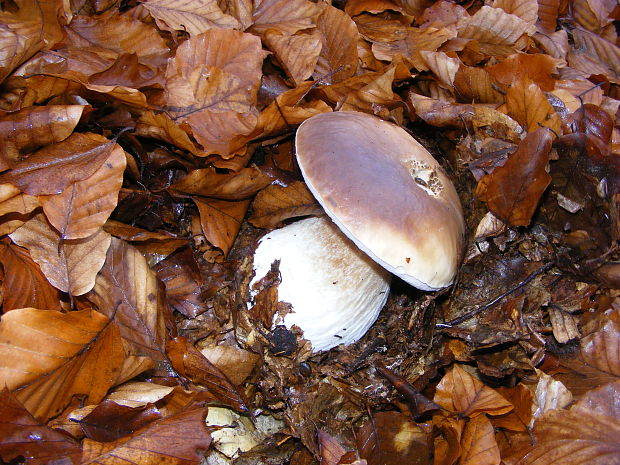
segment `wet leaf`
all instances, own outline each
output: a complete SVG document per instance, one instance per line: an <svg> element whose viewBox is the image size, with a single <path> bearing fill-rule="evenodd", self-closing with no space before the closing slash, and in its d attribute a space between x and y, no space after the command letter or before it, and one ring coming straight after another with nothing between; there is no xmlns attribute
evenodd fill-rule
<svg viewBox="0 0 620 465"><path fill-rule="evenodd" d="M38 214L10 235L13 241L28 250L33 260L40 266L42 271L50 283L58 289L76 296L84 294L93 288L97 274L103 265L111 239L110 235L101 230L88 238L63 241L59 233L53 229L42 214Z"/></svg>
<svg viewBox="0 0 620 465"><path fill-rule="evenodd" d="M5 387L0 392L0 446L0 458L7 463L21 456L31 465L44 465L50 463L72 463L76 465L80 463L81 449L75 441L59 432L37 421Z"/></svg>
<svg viewBox="0 0 620 465"><path fill-rule="evenodd" d="M490 210L498 217L514 225L528 226L541 197L551 180L546 170L552 141L551 133L545 129L538 129L526 136L517 149L508 159L504 165L495 169L492 174L486 176L481 179L476 189L476 196L487 204Z"/></svg>
<svg viewBox="0 0 620 465"><path fill-rule="evenodd" d="M18 247L3 240L0 244L0 262L3 272L1 292L3 296L2 305L3 312L16 309L29 307L58 310L60 306L60 293L48 281L37 264L32 259L26 249Z"/></svg>
<svg viewBox="0 0 620 465"><path fill-rule="evenodd" d="M100 310L119 326L121 336L130 344L132 353L136 355L147 356L159 362L165 359L165 341L167 336L164 321L165 308L162 302L163 297L159 287L155 273L149 268L145 259L135 247L113 237L103 267L96 280L94 288L88 297Z"/></svg>
<svg viewBox="0 0 620 465"><path fill-rule="evenodd" d="M204 423L206 410L201 408L194 408L155 422L129 436L110 443L95 442L88 439L84 440L84 448L82 458L82 464L101 464L146 463L159 463L164 462L170 465L198 465L203 457L202 451L206 451L211 443L210 435Z"/></svg>
<svg viewBox="0 0 620 465"><path fill-rule="evenodd" d="M347 452L336 439L323 430L318 430L318 436L321 458L321 465L337 465L341 463L341 459Z"/></svg>
<svg viewBox="0 0 620 465"><path fill-rule="evenodd" d="M173 366L180 374L191 380L194 384L203 386L219 401L241 413L247 413L248 409L242 396L235 385L231 383L221 371L201 354L197 349L184 338L178 337L168 342L167 347L167 351Z"/></svg>
<svg viewBox="0 0 620 465"><path fill-rule="evenodd" d="M6 313L0 322L0 374L6 385L35 418L45 420L58 414L70 401L73 395L83 395L92 403L97 403L116 382L118 368L125 356L118 329L107 317L93 310L86 310L63 313L57 311L25 308Z"/></svg>
<svg viewBox="0 0 620 465"><path fill-rule="evenodd" d="M84 239L98 232L111 214L117 204L119 192L123 182L123 174L126 164L126 154L119 146L115 146L109 156L89 178L72 183L60 194L49 196L38 196L48 221L60 232L62 240L71 239Z"/></svg>
<svg viewBox="0 0 620 465"><path fill-rule="evenodd" d="M458 365L454 365L452 369L443 377L438 386L433 400L437 404L452 412L458 413L465 416L474 417L484 413L491 415L500 415L508 412L513 409L513 405L493 389L485 385L480 381L465 371Z"/></svg>

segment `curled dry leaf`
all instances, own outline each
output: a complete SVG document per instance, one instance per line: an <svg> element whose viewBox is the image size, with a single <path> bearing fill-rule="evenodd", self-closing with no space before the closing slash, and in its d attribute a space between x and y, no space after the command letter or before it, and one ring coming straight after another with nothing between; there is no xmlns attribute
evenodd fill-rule
<svg viewBox="0 0 620 465"><path fill-rule="evenodd" d="M173 0L149 0L142 4L156 20L162 29L167 29L161 27L163 23L173 30L184 31L193 36L197 35L211 29L240 29L241 25L234 17L226 14L221 10L216 0L199 1Z"/></svg>
<svg viewBox="0 0 620 465"><path fill-rule="evenodd" d="M201 408L193 408L152 423L130 435L110 443L96 442L88 439L84 440L83 447L82 464L117 465L129 463L165 463L169 465L198 465L204 457L201 451L205 451L210 447L211 439L204 421L207 409Z"/></svg>
<svg viewBox="0 0 620 465"><path fill-rule="evenodd" d="M538 42L543 50L550 56L554 58L563 58L567 56L569 48L568 37L567 31L563 29L561 30L547 34L542 34L538 33L534 35L534 39Z"/></svg>
<svg viewBox="0 0 620 465"><path fill-rule="evenodd" d="M229 159L238 154L244 154L247 150L247 144L253 134L258 118L257 112L252 109L246 113L241 113L234 111L221 111L217 112L207 111L198 111L188 116L187 121L197 142L201 144L204 151L196 155L202 156L217 153L224 159Z"/></svg>
<svg viewBox="0 0 620 465"><path fill-rule="evenodd" d="M499 448L495 439L495 432L493 426L489 420L485 415L480 415L469 420L465 426L461 440L461 457L459 461L459 465L499 465L500 461L500 453Z"/></svg>
<svg viewBox="0 0 620 465"><path fill-rule="evenodd" d="M461 101L472 101L475 103L503 103L504 99L503 95L495 89L497 85L495 81L485 68L472 67L460 65L454 79L454 84Z"/></svg>
<svg viewBox="0 0 620 465"><path fill-rule="evenodd" d="M543 91L552 91L555 86L555 81L552 76L558 65L558 61L547 55L541 54L531 54L533 55L519 53L510 56L499 63L485 68L495 79L499 83L503 85L505 89L510 87L514 83L526 78L537 85Z"/></svg>
<svg viewBox="0 0 620 465"><path fill-rule="evenodd" d="M178 337L169 341L167 345L167 352L174 368L183 376L191 380L194 384L206 387L211 394L221 402L237 411L241 413L245 413L249 412L242 395L236 386L230 382L222 372L199 352L195 347L184 338Z"/></svg>
<svg viewBox="0 0 620 465"><path fill-rule="evenodd" d="M620 309L615 308L605 312L604 316L599 319L595 330L581 338L581 352L583 360L589 365L601 371L620 378Z"/></svg>
<svg viewBox="0 0 620 465"><path fill-rule="evenodd" d="M38 264L50 283L59 290L78 296L90 291L95 283L95 279L105 260L105 256L111 241L111 236L102 230L85 239L63 241L59 233L51 227L43 214L37 214L9 236L13 241L28 250L33 260Z"/></svg>
<svg viewBox="0 0 620 465"><path fill-rule="evenodd" d="M146 260L135 247L113 237L103 267L97 278L92 292L87 296L89 300L96 304L100 311L106 315L119 326L121 335L129 344L134 355L147 356L158 362L165 360L165 349L166 331L164 321L164 306L162 302L162 296L155 273L149 268Z"/></svg>
<svg viewBox="0 0 620 465"><path fill-rule="evenodd" d="M538 0L494 0L493 5L494 8L500 8L505 11L505 12L519 17L527 23L534 24L538 18Z"/></svg>
<svg viewBox="0 0 620 465"><path fill-rule="evenodd" d="M37 421L19 402L5 386L0 393L0 454L0 458L6 463L11 462L19 457L23 457L28 464L37 465L45 465L51 463L72 463L76 465L80 463L81 448L75 441L63 434ZM38 440L33 440L34 436Z"/></svg>
<svg viewBox="0 0 620 465"><path fill-rule="evenodd" d="M492 174L484 176L480 181L476 189L476 196L487 204L490 210L498 217L516 226L528 226L532 216L543 193L552 180L546 169L552 142L552 136L549 130L540 128L528 134L514 153L510 155L503 166L495 168Z"/></svg>
<svg viewBox="0 0 620 465"><path fill-rule="evenodd" d="M24 160L10 163L11 170L0 175L0 183L11 183L18 187L21 191L30 195L50 195L62 193L71 183L89 178L110 156L113 151L119 148L115 141L111 141L100 135L89 133L85 134L75 133L63 141L49 145L30 156Z"/></svg>
<svg viewBox="0 0 620 465"><path fill-rule="evenodd" d="M317 28L312 30L299 32L293 35L283 34L275 30L267 30L264 35L264 40L267 47L272 51L286 73L291 78L295 84L299 84L311 76L316 65L321 51L321 37Z"/></svg>
<svg viewBox="0 0 620 465"><path fill-rule="evenodd" d="M535 131L541 127L547 127L557 134L561 133L561 119L547 100L538 85L526 78L523 78L515 82L509 87L505 97L507 113L512 117L529 132Z"/></svg>
<svg viewBox="0 0 620 465"><path fill-rule="evenodd" d="M601 64L603 67L604 74L611 82L620 83L620 48L616 45L602 38L598 35L588 31L576 28L572 33L575 44L574 47L578 50L582 51L597 64Z"/></svg>
<svg viewBox="0 0 620 465"><path fill-rule="evenodd" d="M184 194L193 194L225 200L240 200L248 198L252 196L257 192L271 183L273 179L255 166L251 166L243 169L236 173L224 174L219 173L213 168L209 168L194 170L178 182L168 188L173 192L178 192Z"/></svg>
<svg viewBox="0 0 620 465"><path fill-rule="evenodd" d="M235 344L227 344L226 342L219 344L211 344L200 341L200 352L228 378L231 382L237 386L241 386L242 384L253 371L261 359L260 355L254 353L243 349Z"/></svg>
<svg viewBox="0 0 620 465"><path fill-rule="evenodd" d="M421 51L420 54L425 61L428 67L439 80L440 84L448 88L453 87L455 77L460 65L460 60L457 58L452 58L443 52Z"/></svg>
<svg viewBox="0 0 620 465"><path fill-rule="evenodd" d="M0 243L0 263L3 273L1 280L2 308L3 312L15 309L30 307L56 310L60 308L60 293L49 282L41 271L40 267L33 261L26 249L14 245L3 239Z"/></svg>
<svg viewBox="0 0 620 465"><path fill-rule="evenodd" d="M256 196L252 205L252 214L248 220L255 226L262 228L271 229L281 226L283 221L293 217L313 215L318 215L322 214L323 210L317 202L312 194L303 182L299 181L294 181L286 186L273 184L261 190Z"/></svg>
<svg viewBox="0 0 620 465"><path fill-rule="evenodd" d="M252 31L260 35L264 33L268 30L272 29L284 34L293 34L301 30L310 28L315 26L317 17L320 13L319 7L310 1L306 0L254 0L254 7Z"/></svg>
<svg viewBox="0 0 620 465"><path fill-rule="evenodd" d="M74 395L83 395L91 403L98 403L115 382L118 368L125 356L118 328L105 316L93 310L86 310L63 313L58 311L23 308L6 313L0 322L0 377L25 407L38 419L46 420L58 414L70 401Z"/></svg>
<svg viewBox="0 0 620 465"><path fill-rule="evenodd" d="M199 210L202 230L207 240L214 246L220 249L227 256L236 238L250 203L250 200L233 201L212 199L205 199L194 197L193 199Z"/></svg>
<svg viewBox="0 0 620 465"><path fill-rule="evenodd" d="M89 178L72 183L60 194L49 196L38 196L48 221L60 232L62 239L83 239L97 233L110 216L118 201L118 195L123 182L123 175L126 165L126 154L120 146L115 145L109 156Z"/></svg>
<svg viewBox="0 0 620 465"><path fill-rule="evenodd" d="M457 364L444 376L437 386L435 395L434 402L451 412L459 413L465 416L474 417L484 413L491 415L499 415L504 414L513 409L513 405L503 397L495 390L485 385L476 378L465 371Z"/></svg>
<svg viewBox="0 0 620 465"><path fill-rule="evenodd" d="M79 105L50 105L39 107L31 107L0 117L0 136L5 144L11 144L20 151L28 151L38 147L61 141L70 136L81 117L85 106Z"/></svg>
<svg viewBox="0 0 620 465"><path fill-rule="evenodd" d="M117 387L105 398L116 403L116 404L131 407L137 407L144 406L149 403L155 403L161 400L171 393L176 388L168 386L164 386L153 383L143 382L130 382Z"/></svg>
<svg viewBox="0 0 620 465"><path fill-rule="evenodd" d="M357 70L358 62L357 45L359 34L356 25L349 16L342 11L329 5L325 5L317 22L317 29L320 35L321 45L320 52L313 75L314 79L329 84L341 82L355 75Z"/></svg>
<svg viewBox="0 0 620 465"><path fill-rule="evenodd" d="M595 0L576 0L571 5L571 11L574 19L587 30L597 33L603 28L612 22L612 11L615 6L614 2Z"/></svg>
<svg viewBox="0 0 620 465"><path fill-rule="evenodd" d="M195 155L201 156L201 152L195 144L190 139L187 133L180 128L172 119L164 113L156 113L148 111L142 114L138 120L135 129L135 134L139 136L155 138L163 141L182 149L186 150Z"/></svg>
<svg viewBox="0 0 620 465"><path fill-rule="evenodd" d="M544 465L552 463L561 463L567 465L620 465L620 444L617 439L620 435L620 411L617 400L620 392L620 381L616 381L589 392L569 410L554 410L547 413L537 420L533 432L536 439L535 445L524 452L519 450L508 463L512 465Z"/></svg>
<svg viewBox="0 0 620 465"><path fill-rule="evenodd" d="M513 388L508 388L500 387L497 390L501 395L512 403L514 409L508 413L498 416L494 416L491 420L494 427L501 427L513 431L526 431L532 418L532 411L533 397L531 391L521 383Z"/></svg>

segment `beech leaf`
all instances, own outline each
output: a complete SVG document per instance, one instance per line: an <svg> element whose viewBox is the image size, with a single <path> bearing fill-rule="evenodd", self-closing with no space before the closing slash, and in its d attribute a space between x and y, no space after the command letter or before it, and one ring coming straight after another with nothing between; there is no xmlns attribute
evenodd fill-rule
<svg viewBox="0 0 620 465"><path fill-rule="evenodd" d="M23 308L6 313L0 321L0 378L36 419L46 420L58 414L70 401L73 395L84 395L91 404L99 402L116 380L118 367L125 357L118 328L105 316L93 310L86 310L63 313L58 311Z"/></svg>
<svg viewBox="0 0 620 465"><path fill-rule="evenodd" d="M252 214L248 220L255 226L262 228L272 229L282 225L284 221L290 218L301 216L316 215L322 214L322 209L304 183L300 181L295 181L285 186L274 184L268 186L260 191L256 196L252 205Z"/></svg>
<svg viewBox="0 0 620 465"><path fill-rule="evenodd" d="M480 180L476 189L476 196L487 204L492 213L498 217L516 226L528 226L543 193L552 179L546 170L552 142L552 134L546 129L541 128L528 134L519 145L516 151L510 155L504 165L496 168L490 175L486 175Z"/></svg>
<svg viewBox="0 0 620 465"><path fill-rule="evenodd" d="M216 0L198 1L190 2L183 0L149 0L143 3L143 4L157 21L165 23L174 30L185 31L192 36L194 36L213 28L221 28L240 29L241 26L237 20L233 17L224 13L220 8Z"/></svg>
<svg viewBox="0 0 620 465"><path fill-rule="evenodd" d="M95 283L95 279L105 260L105 256L111 241L111 236L102 230L85 239L63 241L59 233L53 229L42 214L37 214L9 236L13 241L28 250L33 260L38 264L50 283L59 290L78 296L90 291Z"/></svg>
<svg viewBox="0 0 620 465"><path fill-rule="evenodd" d="M557 134L560 134L561 120L538 86L525 77L512 83L506 94L506 107L507 113L529 132L535 131L540 127L547 127Z"/></svg>
<svg viewBox="0 0 620 465"><path fill-rule="evenodd" d="M164 463L168 465L198 465L204 457L200 452L208 449L211 442L211 438L204 421L206 414L206 409L194 408L154 422L130 435L113 442L97 442L85 438L83 445L82 465L98 464L103 465L118 465L130 463L140 464L153 463Z"/></svg>
<svg viewBox="0 0 620 465"><path fill-rule="evenodd" d="M272 182L272 178L254 166L243 169L236 173L224 174L219 173L213 168L207 168L194 170L178 182L169 187L170 190L186 194L193 194L225 200L240 200L248 198Z"/></svg>
<svg viewBox="0 0 620 465"><path fill-rule="evenodd" d="M254 22L252 30L259 34L261 34L270 29L283 33L293 34L300 30L310 28L315 26L317 17L320 13L319 7L315 4L307 0L254 0L254 9L252 18Z"/></svg>
<svg viewBox="0 0 620 465"><path fill-rule="evenodd" d="M479 415L469 420L465 427L461 441L462 453L459 464L466 465L499 465L500 461L500 453L499 448L495 439L495 432L492 425L485 415Z"/></svg>
<svg viewBox="0 0 620 465"><path fill-rule="evenodd" d="M321 39L320 34L315 28L307 32L303 31L293 35L283 34L275 30L267 30L264 35L264 40L267 46L274 54L282 66L287 75L297 84L299 84L311 76L316 65L321 51Z"/></svg>
<svg viewBox="0 0 620 465"><path fill-rule="evenodd" d="M194 201L199 209L202 229L205 236L210 243L221 250L227 256L239 231L246 212L250 204L250 200L233 201L210 199L201 199L194 197Z"/></svg>

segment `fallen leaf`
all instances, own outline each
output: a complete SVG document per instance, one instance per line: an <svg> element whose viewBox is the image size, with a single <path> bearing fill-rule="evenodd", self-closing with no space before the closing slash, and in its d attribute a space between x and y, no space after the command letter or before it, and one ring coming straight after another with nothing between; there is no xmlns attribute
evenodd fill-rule
<svg viewBox="0 0 620 465"><path fill-rule="evenodd" d="M61 194L39 197L44 213L49 221L60 233L62 239L84 239L98 232L110 216L118 201L118 194L123 182L123 175L126 165L126 154L120 146L116 145L109 156L91 176L81 181L77 181L68 186Z"/></svg>
<svg viewBox="0 0 620 465"><path fill-rule="evenodd" d="M561 133L561 120L538 86L525 77L512 83L506 93L506 107L507 113L529 132L535 131L540 127L547 127L557 134Z"/></svg>
<svg viewBox="0 0 620 465"><path fill-rule="evenodd" d="M546 170L552 142L552 136L549 130L540 128L528 134L514 153L510 155L504 165L495 169L492 174L484 176L479 182L476 191L476 196L487 204L490 210L498 217L516 226L528 226L543 193L552 179Z"/></svg>
<svg viewBox="0 0 620 465"><path fill-rule="evenodd" d="M320 53L322 49L320 32L316 29L305 31L301 31L293 35L284 34L272 29L270 29L264 32L264 40L267 47L272 51L286 73L291 78L295 84L299 84L307 79L312 75L317 63Z"/></svg>
<svg viewBox="0 0 620 465"><path fill-rule="evenodd" d="M465 371L457 364L442 378L437 386L435 395L434 402L451 412L459 413L464 416L475 417L484 413L491 415L500 415L508 412L513 409L513 405L493 389L485 385L480 381Z"/></svg>
<svg viewBox="0 0 620 465"><path fill-rule="evenodd" d="M195 197L193 199L198 208L200 215L202 230L207 240L214 246L219 248L227 256L236 238L250 203L250 200L230 201L226 200L206 199Z"/></svg>
<svg viewBox="0 0 620 465"><path fill-rule="evenodd" d="M268 30L272 29L284 34L293 34L301 30L310 28L315 26L317 17L320 13L319 7L315 4L307 0L254 0L254 6L252 31L260 35Z"/></svg>
<svg viewBox="0 0 620 465"><path fill-rule="evenodd" d="M26 249L14 245L3 239L0 243L0 263L3 271L1 293L3 297L2 302L2 310L5 312L16 309L30 307L56 310L60 310L60 293L48 281L37 264L32 259Z"/></svg>
<svg viewBox="0 0 620 465"><path fill-rule="evenodd" d="M236 173L224 174L219 173L213 168L207 168L194 170L178 182L170 186L170 191L186 194L192 194L224 200L240 200L248 198L252 196L257 192L271 183L273 179L255 166L251 166L243 169Z"/></svg>
<svg viewBox="0 0 620 465"><path fill-rule="evenodd" d="M560 0L538 0L538 21L537 26L543 33L553 33L556 28L560 4Z"/></svg>
<svg viewBox="0 0 620 465"><path fill-rule="evenodd" d="M547 55L541 54L531 54L533 55L519 53L510 56L503 60L499 63L485 68L495 79L499 83L508 88L514 83L526 78L538 86L543 91L548 92L553 90L555 86L555 81L552 76L558 65L558 61Z"/></svg>
<svg viewBox="0 0 620 465"><path fill-rule="evenodd" d="M327 84L331 84L343 81L356 74L358 62L357 43L359 35L356 25L348 15L330 5L325 5L317 21L317 29L320 35L321 48L313 75L314 79Z"/></svg>
<svg viewBox="0 0 620 465"><path fill-rule="evenodd" d="M321 465L336 465L340 464L343 457L347 452L336 439L323 430L319 429L318 433L318 439L321 458Z"/></svg>
<svg viewBox="0 0 620 465"><path fill-rule="evenodd" d="M577 28L571 32L575 43L574 45L576 49L582 51L596 63L602 65L605 76L611 81L615 83L620 83L620 51L619 47L612 43L591 32Z"/></svg>
<svg viewBox="0 0 620 465"><path fill-rule="evenodd" d="M219 401L241 413L248 413L248 408L240 392L235 385L231 383L221 371L208 360L190 343L184 338L178 337L169 341L167 345L167 352L174 368L182 375L189 379L195 384L203 386Z"/></svg>
<svg viewBox="0 0 620 465"><path fill-rule="evenodd" d="M58 414L70 401L73 395L83 395L91 403L99 402L116 380L116 372L125 356L118 329L107 317L93 310L86 310L63 313L58 311L23 308L6 313L0 322L0 376L7 386L36 419L46 420Z"/></svg>
<svg viewBox="0 0 620 465"><path fill-rule="evenodd" d="M142 114L138 120L135 129L136 135L145 137L149 137L161 140L175 146L188 151L193 154L200 156L201 152L195 144L190 139L187 133L182 130L180 126L164 113L158 113L147 111Z"/></svg>
<svg viewBox="0 0 620 465"><path fill-rule="evenodd" d="M100 135L89 133L85 134L75 133L63 141L49 145L31 155L23 161L18 161L10 164L11 170L0 175L0 183L11 183L18 187L21 191L30 195L50 195L62 193L71 183L86 179L93 175L118 146L115 141L111 141Z"/></svg>
<svg viewBox="0 0 620 465"><path fill-rule="evenodd" d="M92 441L88 439L84 440L82 460L82 465L95 464L107 464L112 465L126 463L165 463L169 465L198 465L204 457L201 451L205 451L210 447L211 439L204 422L206 414L206 409L200 408L193 408L155 422L131 435L109 443Z"/></svg>
<svg viewBox="0 0 620 465"><path fill-rule="evenodd" d="M270 185L258 192L252 204L252 214L248 220L255 226L260 228L273 229L282 225L285 220L296 217L322 214L322 209L304 183L300 181L295 181L285 186L274 184Z"/></svg>
<svg viewBox="0 0 620 465"><path fill-rule="evenodd" d="M75 441L63 434L37 421L19 402L5 386L0 393L0 453L0 457L6 464L21 456L28 464L37 465L44 465L50 463L72 463L76 465L80 464L81 448Z"/></svg>
<svg viewBox="0 0 620 465"><path fill-rule="evenodd" d="M260 355L241 348L235 344L209 344L203 341L199 341L200 352L228 378L231 382L237 386L241 386L245 380L249 377L260 361L261 359Z"/></svg>
<svg viewBox="0 0 620 465"><path fill-rule="evenodd" d="M460 65L460 60L457 58L453 58L442 52L422 51L420 53L427 66L437 78L441 85L448 88L452 87L454 84L455 77Z"/></svg>
<svg viewBox="0 0 620 465"><path fill-rule="evenodd" d="M40 107L30 107L14 113L0 117L0 136L6 144L13 144L18 150L29 151L42 146L61 141L70 136L81 117L84 109L83 105L48 105Z"/></svg>
<svg viewBox="0 0 620 465"><path fill-rule="evenodd" d="M40 266L42 271L50 283L58 289L76 296L84 294L92 289L95 284L95 279L105 260L105 255L110 245L111 236L101 230L88 238L63 241L59 233L53 229L42 214L37 214L9 236L14 242L28 250L33 260Z"/></svg>
<svg viewBox="0 0 620 465"><path fill-rule="evenodd" d="M247 143L253 134L258 118L257 112L252 110L246 113L240 113L236 111L198 111L188 116L187 121L197 142L202 145L203 151L196 155L202 156L213 154L218 154L224 159L231 159L234 155L245 153L247 149Z"/></svg>
<svg viewBox="0 0 620 465"><path fill-rule="evenodd" d="M495 437L495 432L493 426L489 420L485 415L478 415L467 422L464 429L461 440L461 456L459 461L459 465L499 465L500 461L500 452Z"/></svg>
<svg viewBox="0 0 620 465"><path fill-rule="evenodd" d="M162 302L163 297L159 287L155 273L149 268L145 259L136 248L121 240L112 238L105 262L97 278L92 292L87 296L100 310L119 326L121 336L130 344L132 354L150 357L157 362L165 360L165 343L167 336L164 320L164 306Z"/></svg>
<svg viewBox="0 0 620 465"><path fill-rule="evenodd" d="M156 403L163 399L172 392L176 388L169 386L164 386L154 383L140 382L136 381L127 383L116 387L106 398L106 400L112 401L116 404L134 408L144 406L150 403Z"/></svg>
<svg viewBox="0 0 620 465"><path fill-rule="evenodd" d="M612 11L615 6L613 2L592 0L576 0L571 6L572 17L582 26L590 31L597 33L600 33L603 28L612 22Z"/></svg>
<svg viewBox="0 0 620 465"><path fill-rule="evenodd" d="M170 28L174 30L185 31L191 36L195 36L210 29L218 29L222 28L229 29L241 29L240 23L233 17L224 13L220 8L217 1L215 0L189 2L184 0L149 0L141 4L147 9L160 25L164 23Z"/></svg>
<svg viewBox="0 0 620 465"><path fill-rule="evenodd" d="M496 390L514 406L513 410L505 414L498 416L494 416L491 420L494 427L501 427L513 431L526 431L529 427L532 416L532 409L533 397L531 391L521 383L513 388L507 388L501 387Z"/></svg>
<svg viewBox="0 0 620 465"><path fill-rule="evenodd" d="M538 20L538 8L539 8L537 0L494 0L492 6L495 8L501 8L507 13L515 15L528 23L533 24Z"/></svg>
<svg viewBox="0 0 620 465"><path fill-rule="evenodd" d="M16 213L23 215L25 215L31 212L40 206L40 202L38 201L37 197L24 194L17 188L11 184L0 184L0 216Z"/></svg>

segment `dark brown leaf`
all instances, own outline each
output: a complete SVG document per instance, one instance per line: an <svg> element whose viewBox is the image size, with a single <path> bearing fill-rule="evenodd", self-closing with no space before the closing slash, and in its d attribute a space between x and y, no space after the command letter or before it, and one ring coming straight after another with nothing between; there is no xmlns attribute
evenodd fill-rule
<svg viewBox="0 0 620 465"><path fill-rule="evenodd" d="M152 404L147 404L143 406L134 408L118 404L110 400L105 400L94 408L90 413L79 420L79 424L86 437L94 441L105 442L112 442L122 438L124 436L130 435L154 421L161 419L162 416L158 409Z"/></svg>
<svg viewBox="0 0 620 465"><path fill-rule="evenodd" d="M319 215L324 212L304 183L300 181L295 181L285 186L275 184L268 186L260 191L256 196L252 205L252 214L248 220L255 226L262 228L272 229L282 225L284 220L291 218L300 216Z"/></svg>
<svg viewBox="0 0 620 465"><path fill-rule="evenodd" d="M221 250L227 256L236 238L251 200L234 201L211 199L205 199L194 197L194 201L199 209L201 224L203 232L207 240L213 245Z"/></svg>
<svg viewBox="0 0 620 465"><path fill-rule="evenodd" d="M495 169L492 174L484 176L480 181L476 189L476 196L487 204L493 214L515 226L528 226L543 193L552 180L546 170L552 142L552 136L549 130L541 128L527 135L513 154L509 156L505 164Z"/></svg>
<svg viewBox="0 0 620 465"><path fill-rule="evenodd" d="M170 186L170 191L186 194L193 194L225 200L239 200L248 198L252 196L257 192L271 183L272 179L255 166L251 166L243 169L237 173L223 174L217 173L215 169L211 168L200 169L192 171L180 181Z"/></svg>

